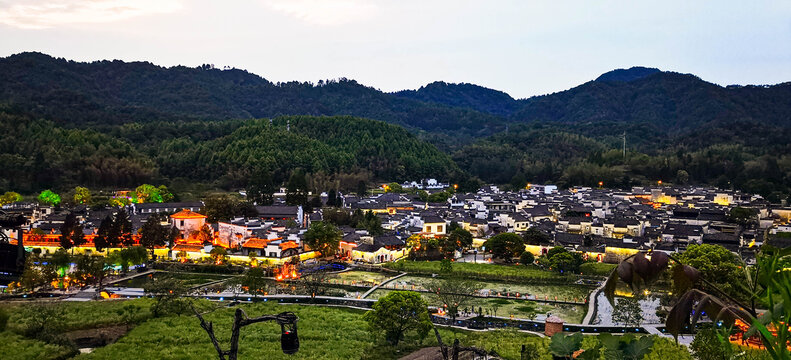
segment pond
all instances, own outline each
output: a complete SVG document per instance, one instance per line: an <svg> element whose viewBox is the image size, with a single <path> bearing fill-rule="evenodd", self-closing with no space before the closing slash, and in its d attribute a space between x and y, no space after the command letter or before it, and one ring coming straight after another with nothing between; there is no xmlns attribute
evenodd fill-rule
<svg viewBox="0 0 791 360"><path fill-rule="evenodd" d="M593 319L592 324L597 325L609 326L614 325L624 325L622 324L615 324L612 319L613 307L607 299L603 292L600 292L596 298L596 317ZM658 297L649 296L638 301L641 309L643 319L642 324L661 324L662 322L656 314L657 309L660 307L660 301ZM620 300L627 299L622 297L615 297L616 305Z"/></svg>
<svg viewBox="0 0 791 360"><path fill-rule="evenodd" d="M121 281L110 285L110 287L142 288L154 278L157 278L170 275L180 280L184 281L187 287L192 287L208 283L219 280L228 279L234 277L229 275L194 273L168 272L161 271L151 274L143 275Z"/></svg>
<svg viewBox="0 0 791 360"><path fill-rule="evenodd" d="M509 299L477 298L471 298L468 303L463 305L461 311L466 307L468 311L477 312L480 307L484 314L488 314L503 317L508 317L512 315L516 318L527 319L533 319L539 321L545 320L548 315L557 315L567 323L572 324L578 324L582 322L587 310L587 306L583 305L573 305L544 303L536 301ZM378 299L395 290L383 289L377 289L368 296L367 299ZM435 297L428 293L420 292L421 296L429 305L436 306L440 305Z"/></svg>
<svg viewBox="0 0 791 360"><path fill-rule="evenodd" d="M516 284L503 282L481 281L476 281L480 286L482 296L486 294L505 296L507 294L514 296L518 293L520 296L525 295L539 299L554 299L563 300L584 302L594 288L591 286L570 284L560 285L544 285ZM433 280L431 277L409 276L404 276L386 284L386 288L390 289L417 290L425 289L426 284Z"/></svg>

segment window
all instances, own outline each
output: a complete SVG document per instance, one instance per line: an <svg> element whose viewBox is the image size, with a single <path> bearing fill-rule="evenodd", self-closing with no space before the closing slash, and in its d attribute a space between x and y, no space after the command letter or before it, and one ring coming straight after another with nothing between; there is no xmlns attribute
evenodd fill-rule
<svg viewBox="0 0 791 360"><path fill-rule="evenodd" d="M432 231L432 227L430 226L426 226L426 232L430 232Z"/></svg>
<svg viewBox="0 0 791 360"><path fill-rule="evenodd" d="M443 226L439 225L438 227L437 225L437 232L439 233L443 232Z"/></svg>
<svg viewBox="0 0 791 360"><path fill-rule="evenodd" d="M180 226L183 227L184 225L184 220L180 220Z"/></svg>

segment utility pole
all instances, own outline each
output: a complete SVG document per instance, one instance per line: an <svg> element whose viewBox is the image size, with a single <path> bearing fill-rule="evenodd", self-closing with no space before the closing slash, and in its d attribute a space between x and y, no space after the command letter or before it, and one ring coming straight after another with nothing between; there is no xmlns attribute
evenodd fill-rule
<svg viewBox="0 0 791 360"><path fill-rule="evenodd" d="M623 157L625 160L626 148L626 133L624 130L623 137Z"/></svg>

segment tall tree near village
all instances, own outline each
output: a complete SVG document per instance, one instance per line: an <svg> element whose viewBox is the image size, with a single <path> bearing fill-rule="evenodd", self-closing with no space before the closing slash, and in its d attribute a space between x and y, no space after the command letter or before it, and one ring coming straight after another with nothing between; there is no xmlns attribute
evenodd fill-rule
<svg viewBox="0 0 791 360"><path fill-rule="evenodd" d="M114 228L114 233L119 235L120 243L126 247L130 247L134 245L134 240L132 232L132 224L129 216L125 209L121 208L116 214L113 222Z"/></svg>
<svg viewBox="0 0 791 360"><path fill-rule="evenodd" d="M295 169L292 173L287 185L286 202L289 205L301 205L303 206L307 204L307 183L304 171L300 169Z"/></svg>
<svg viewBox="0 0 791 360"><path fill-rule="evenodd" d="M320 252L324 256L329 256L333 255L337 252L342 235L342 232L330 222L314 222L305 234L305 242L310 248Z"/></svg>
<svg viewBox="0 0 791 360"><path fill-rule="evenodd" d="M256 166L254 169L247 188L247 194L248 200L258 205L271 205L274 199L273 195L275 191L275 185L270 171L262 166Z"/></svg>
<svg viewBox="0 0 791 360"><path fill-rule="evenodd" d="M63 224L60 229L61 233L60 242L61 247L68 250L86 243L85 236L83 232L84 228L82 224L79 223L79 221L74 213L69 213L66 217Z"/></svg>
<svg viewBox="0 0 791 360"><path fill-rule="evenodd" d="M108 215L101 223L97 231L97 235L94 239L94 245L96 250L100 252L110 247L115 243L111 241L113 222L112 216Z"/></svg>
<svg viewBox="0 0 791 360"><path fill-rule="evenodd" d="M149 217L146 222L141 228L140 239L140 245L148 249L153 257L155 248L158 247L167 245L174 239L176 234L173 230L175 228L168 226L164 226L160 223L163 221L162 216L158 214L154 214Z"/></svg>

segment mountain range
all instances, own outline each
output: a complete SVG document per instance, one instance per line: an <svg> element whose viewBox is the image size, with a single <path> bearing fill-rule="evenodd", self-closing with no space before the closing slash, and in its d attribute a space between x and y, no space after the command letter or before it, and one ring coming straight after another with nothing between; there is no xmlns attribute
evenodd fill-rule
<svg viewBox="0 0 791 360"><path fill-rule="evenodd" d="M435 175L460 177L458 169L486 181L509 183L516 187L530 181L552 181L570 185L597 183L596 178L605 178L614 186L627 186L657 180L708 183L741 188L784 200L791 187L791 162L788 135L791 128L791 83L762 86L720 86L691 75L644 67L614 70L569 90L517 100L506 93L473 84L434 82L418 89L386 93L348 79L327 80L314 83L297 82L275 83L241 69L220 70L208 65L192 68L180 66L165 68L146 62L99 61L84 64L37 53L23 53L0 59L0 104L14 116L44 119L56 127L82 131L94 131L130 145L140 156L156 159L159 144L186 137L194 141L217 141L231 131L212 125L214 135L178 134L174 128L191 129L202 123L226 123L228 129L244 128L246 119L265 119L288 115L333 116L345 115L378 120L402 127L446 153L454 164ZM162 139L159 143L124 138L119 135L134 127L148 127ZM413 176L408 170L388 171L371 174L375 178ZM5 148L0 155L19 155ZM158 170L149 176L164 176ZM626 156L622 153L626 137Z"/></svg>

